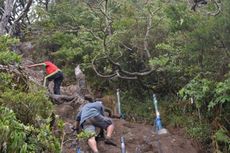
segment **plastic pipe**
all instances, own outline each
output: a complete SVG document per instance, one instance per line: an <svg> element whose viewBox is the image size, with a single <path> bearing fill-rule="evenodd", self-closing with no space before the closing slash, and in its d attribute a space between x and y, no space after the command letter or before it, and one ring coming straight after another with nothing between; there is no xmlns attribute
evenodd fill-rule
<svg viewBox="0 0 230 153"><path fill-rule="evenodd" d="M117 103L118 111L119 115L123 115L121 113L121 109L120 96L120 92L118 88L117 90Z"/></svg>
<svg viewBox="0 0 230 153"><path fill-rule="evenodd" d="M125 141L124 137L122 137L120 138L121 144L121 153L126 153L125 142Z"/></svg>
<svg viewBox="0 0 230 153"><path fill-rule="evenodd" d="M155 108L156 116L156 124L157 130L161 130L162 128L161 119L160 118L160 114L158 109L156 96L157 95L153 94L153 100Z"/></svg>

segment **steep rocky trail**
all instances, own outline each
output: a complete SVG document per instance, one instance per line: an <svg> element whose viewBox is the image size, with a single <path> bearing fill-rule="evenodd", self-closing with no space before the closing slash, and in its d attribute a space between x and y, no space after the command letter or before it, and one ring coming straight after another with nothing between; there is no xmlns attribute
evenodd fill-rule
<svg viewBox="0 0 230 153"><path fill-rule="evenodd" d="M120 142L120 138L122 135L125 139L126 151L128 153L198 153L197 149L193 145L191 140L185 138L183 135L179 134L178 129L175 134L172 131L167 134L157 136L153 129L153 125L148 125L136 123L132 123L121 119L113 119L115 126L115 130L113 134L113 139L117 146L106 145L103 141L98 141L98 147L101 153L121 153ZM75 153L77 146L80 146L81 152L87 153L91 153L86 141L82 140L77 145L75 140L77 134L71 133L71 127L75 121L72 119L64 119L66 124L65 127L66 133L70 133L65 136L64 141L65 143L63 147L63 153Z"/></svg>
<svg viewBox="0 0 230 153"><path fill-rule="evenodd" d="M126 121L122 119L113 119L115 126L115 130L113 134L113 139L117 146L106 145L103 141L98 141L98 147L101 153L121 153L120 143L120 139L122 136L125 138L126 152L129 153L198 153L198 149L193 145L192 141L184 137L184 133L180 134L181 129L173 130L169 130L168 134L158 136L154 131L154 127L151 125L142 124L138 123L133 123ZM62 138L62 153L76 153L77 146L79 146L81 150L81 153L91 153L86 141L82 140L79 142L76 141L76 133L72 132L71 128L74 124L74 117L78 111L78 107L82 104L82 98L78 97L80 98L72 100L72 103L63 103L55 106L55 114L59 116L64 122L64 134L57 130L55 134L59 134ZM27 69L27 74L29 74L33 81L34 81L38 84L42 84L42 72L36 72L30 69ZM62 94L67 96L72 95L76 95L77 89L76 85L72 85L70 86L61 88ZM52 83L49 88L52 92ZM23 64L28 64L28 61Z"/></svg>

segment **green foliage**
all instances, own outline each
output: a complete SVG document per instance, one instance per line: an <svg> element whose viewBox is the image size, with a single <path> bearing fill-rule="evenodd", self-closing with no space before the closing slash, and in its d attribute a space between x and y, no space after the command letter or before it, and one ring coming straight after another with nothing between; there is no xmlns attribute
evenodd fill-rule
<svg viewBox="0 0 230 153"><path fill-rule="evenodd" d="M200 122L200 121L197 116L194 112L192 105L190 104L186 101L182 101L174 102L169 99L168 101L163 101L162 106L161 113L165 120L164 120L166 124L170 127L177 128L184 128L187 130L185 131L188 136L205 144L209 142L211 138L211 127L204 120Z"/></svg>
<svg viewBox="0 0 230 153"><path fill-rule="evenodd" d="M187 124L187 134L191 137L202 142L208 142L206 141L210 140L211 132L210 126L207 124L202 124L198 122L194 122L194 120L190 120L191 123L189 124L190 126L190 128Z"/></svg>
<svg viewBox="0 0 230 153"><path fill-rule="evenodd" d="M212 100L209 104L208 106L210 110L211 109L213 108L217 105L223 105L225 103L227 104L228 103L229 105L230 101L230 78L227 79L222 82L218 82L216 88L215 87L215 92L214 96Z"/></svg>
<svg viewBox="0 0 230 153"><path fill-rule="evenodd" d="M211 81L206 79L202 79L198 77L197 77L192 80L183 88L179 91L180 96L181 96L185 99L194 98L196 107L199 108L201 108L201 106L206 106L206 103L210 102L211 98L213 94L213 89L215 86L215 84Z"/></svg>
<svg viewBox="0 0 230 153"><path fill-rule="evenodd" d="M36 118L39 116L46 118L51 114L52 108L52 104L45 95L45 92L43 91L39 91L31 93L19 92L21 91L13 90L8 90L4 92L3 92L0 97L0 105L3 106L7 107L13 110L14 110L15 113L18 119L25 124L29 123L31 124L35 124L36 122Z"/></svg>
<svg viewBox="0 0 230 153"><path fill-rule="evenodd" d="M132 120L133 117L136 121L143 121L141 122L148 121L146 122L152 123L153 118L155 114L154 111L153 103L152 103L151 99L147 98L143 98L140 102L139 99L136 97L132 96L127 92L122 94L121 103L122 114L123 112L125 116L128 119Z"/></svg>
<svg viewBox="0 0 230 153"><path fill-rule="evenodd" d="M213 136L215 141L216 141L217 145L215 149L217 150L215 151L224 152L229 152L230 150L230 137L228 135L228 131L226 129L222 129L222 128L217 131L216 132ZM220 147L221 145L221 144L225 147Z"/></svg>
<svg viewBox="0 0 230 153"><path fill-rule="evenodd" d="M86 131L82 131L78 134L77 135L77 139L80 140L87 140L92 137L95 137L96 135L96 133L92 132L94 133Z"/></svg>
<svg viewBox="0 0 230 153"><path fill-rule="evenodd" d="M37 87L35 91L31 83L30 90L25 90L19 86L23 86L19 82L14 80L21 77L16 76L16 74L6 73L1 72L0 81L0 93L1 91L0 100L0 130L1 136L0 151L3 152L10 152L8 153L19 152L25 153L29 152L38 153L42 152L53 153L60 152L60 143L57 138L53 136L50 130L49 123L50 120L49 117L52 111L52 104L49 100L44 91Z"/></svg>
<svg viewBox="0 0 230 153"><path fill-rule="evenodd" d="M15 38L11 38L10 36L6 35L2 35L0 38L0 43L1 41L0 45L0 49L1 53L3 51L8 51L10 46L18 43L19 41L19 40Z"/></svg>
<svg viewBox="0 0 230 153"><path fill-rule="evenodd" d="M170 96L170 98L162 101L160 107L161 105L161 110L160 110L162 118L164 118L164 123L175 128L184 127L186 127L188 125L188 121L191 120L193 120L192 116L193 115L189 116L185 114L185 110L187 114L188 111L184 109L186 109L187 103L180 101L175 103L176 99L172 99Z"/></svg>
<svg viewBox="0 0 230 153"><path fill-rule="evenodd" d="M150 59L150 64L153 66L159 66L163 67L166 66L169 60L169 58L166 54L166 56L161 56L157 58L155 58L151 60Z"/></svg>
<svg viewBox="0 0 230 153"><path fill-rule="evenodd" d="M42 152L51 153L55 153L60 152L60 144L55 137L53 137L50 131L48 126L44 124L39 128L37 128L37 129L30 125L26 125L17 120L15 115L13 111L5 107L0 107L0 134L1 138L0 143L0 151L3 152L13 153L15 152L26 153L30 152L31 153L38 153Z"/></svg>
<svg viewBox="0 0 230 153"><path fill-rule="evenodd" d="M22 123L18 122L13 111L9 109L4 107L0 107L0 129L1 133L0 148L1 151L14 152L14 151L19 152L26 152L24 151L28 149L23 148L26 147L27 144L25 143L26 137L26 130L27 128L29 132L30 131L32 127L23 125ZM6 146L4 146L4 143L6 143Z"/></svg>
<svg viewBox="0 0 230 153"><path fill-rule="evenodd" d="M15 62L19 62L21 59L21 57L13 52L9 51L3 51L5 52L0 52L0 63L3 64L7 64Z"/></svg>
<svg viewBox="0 0 230 153"><path fill-rule="evenodd" d="M87 82L95 89L101 88L107 91L114 90L119 87L122 91L127 91L123 94L122 101L122 109L128 115L138 116L148 118L152 120L152 102L147 98L153 92L158 93L163 96L176 97L177 93L183 98L183 102L174 102L168 107L170 111L163 111L162 116L169 116L172 118L167 118L170 124L176 127L187 127L189 135L200 140L205 139L204 142L211 137L211 132L205 133L206 126L206 122L211 123L216 117L221 119L217 123L227 128L228 124L223 118L229 118L229 79L226 79L226 75L229 71L230 29L230 0L222 0L223 9L218 16L208 16L205 11L212 9L213 4L209 3L206 8L201 8L195 12L191 11L186 2L181 0L180 1L166 2L158 0L141 1L135 0L121 0L117 1L113 0L108 1L108 17L103 14L104 7L98 10L98 6L90 8L82 1L63 0L52 3L46 13L45 9L39 11L40 19L33 23L33 27L38 28L39 34L33 35L33 39L37 45L36 61L38 56L44 58L51 57L63 70L68 81L75 81L73 68L80 63L87 77ZM150 67L154 69L153 73L148 76L138 78L142 81L124 80L120 80L117 78L103 79L96 76L90 65L91 61L97 56L99 58L96 62L98 66L98 70L103 73L111 73L115 67L103 58L105 55L109 55L115 62L119 63L124 70L134 72L142 72L149 69ZM148 50L151 56L149 59L146 55L146 51L144 47L144 40L148 42ZM111 25L111 36L106 30L109 18L112 20ZM147 38L145 38L150 17L152 22ZM200 111L203 118L197 122L197 108ZM7 80L2 83L6 86L9 85L8 76L1 76ZM194 105L188 102L189 97L194 99ZM197 124L193 124L181 114L183 114ZM211 130L214 134L218 129L214 126Z"/></svg>
<svg viewBox="0 0 230 153"><path fill-rule="evenodd" d="M219 129L214 135L215 139L220 142L223 142L230 145L230 137L226 134L228 134L227 130L221 129Z"/></svg>
<svg viewBox="0 0 230 153"><path fill-rule="evenodd" d="M1 76L0 77L1 81L0 79L0 91L5 92L3 91L10 90L14 90L27 91L28 89L28 84L26 84L26 80L25 76L21 75L20 77L17 73L13 72L9 72L5 71L6 72L2 71L4 72L0 72Z"/></svg>
<svg viewBox="0 0 230 153"><path fill-rule="evenodd" d="M48 124L45 124L41 126L40 125L39 132L37 135L36 140L38 140L34 142L36 142L36 152L43 152L43 151L47 153L57 153L61 151L60 145L60 141L52 135L52 131L51 133L50 128ZM32 140L34 141L33 138Z"/></svg>
<svg viewBox="0 0 230 153"><path fill-rule="evenodd" d="M187 9L187 5L185 3L181 3L176 5L171 5L167 8L165 12L168 17L171 20L170 25L172 32L176 32L181 30L181 31L193 29L196 24L196 20L193 15L189 13Z"/></svg>
<svg viewBox="0 0 230 153"><path fill-rule="evenodd" d="M10 74L5 73L1 72L0 73L0 91L1 91L7 88L12 87L12 75Z"/></svg>
<svg viewBox="0 0 230 153"><path fill-rule="evenodd" d="M181 115L171 114L169 118L168 116L168 121L166 120L168 124L169 125L175 128L184 127L186 127L187 123L188 119L187 121L188 118L180 114Z"/></svg>
<svg viewBox="0 0 230 153"><path fill-rule="evenodd" d="M4 36L0 36L0 64L8 64L18 62L20 62L21 58L21 56L17 54L16 53L11 51L10 48L11 47L19 42L17 39L9 37L8 35L2 35Z"/></svg>

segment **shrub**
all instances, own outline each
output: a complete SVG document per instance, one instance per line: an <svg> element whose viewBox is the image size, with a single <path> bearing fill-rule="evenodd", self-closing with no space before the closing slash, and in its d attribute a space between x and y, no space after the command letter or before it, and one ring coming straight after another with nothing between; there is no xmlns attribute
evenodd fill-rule
<svg viewBox="0 0 230 153"><path fill-rule="evenodd" d="M37 117L41 116L42 118L46 118L51 114L52 110L52 104L49 100L47 96L45 96L45 92L43 91L38 91L31 93L19 92L21 91L15 90L8 90L4 92L3 92L0 97L0 105L7 107L13 110L14 110L15 113L17 118L25 124L29 123L31 124L35 124L36 120Z"/></svg>
<svg viewBox="0 0 230 153"><path fill-rule="evenodd" d="M142 122L146 121L150 123L152 123L153 118L155 114L153 104L151 98L150 100L147 98L143 98L141 102L139 99L138 99L127 93L126 94L125 92L121 98L121 107L122 111L127 119L134 119L134 121L142 121Z"/></svg>
<svg viewBox="0 0 230 153"><path fill-rule="evenodd" d="M21 56L17 54L16 53L11 51L10 48L13 44L14 45L19 42L19 40L14 38L9 37L11 36L3 35L5 36L0 36L0 64L11 64L15 62L20 62L21 58Z"/></svg>
<svg viewBox="0 0 230 153"><path fill-rule="evenodd" d="M4 107L0 106L0 138L1 136L0 143L0 152L15 153L15 152L26 153L38 153L42 152L47 153L55 153L60 152L60 144L56 138L52 136L52 135L47 124L43 124L38 128L34 128L34 127L30 125L26 125L17 120L15 114L11 109Z"/></svg>
<svg viewBox="0 0 230 153"><path fill-rule="evenodd" d="M215 147L216 152L229 152L230 150L230 137L228 135L228 131L226 129L220 128L222 129L217 130L213 136L214 141L215 145L214 147Z"/></svg>
<svg viewBox="0 0 230 153"><path fill-rule="evenodd" d="M190 124L187 125L186 130L188 135L193 138L200 141L201 142L208 142L206 141L210 140L211 133L211 129L209 125L208 124L204 124L197 122L193 121L195 120L190 120Z"/></svg>

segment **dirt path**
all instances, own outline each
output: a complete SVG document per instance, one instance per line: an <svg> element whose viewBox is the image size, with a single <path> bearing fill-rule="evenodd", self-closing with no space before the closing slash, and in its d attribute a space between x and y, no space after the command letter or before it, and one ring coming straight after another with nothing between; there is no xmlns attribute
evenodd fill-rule
<svg viewBox="0 0 230 153"><path fill-rule="evenodd" d="M114 119L115 126L115 130L113 134L113 136L114 142L118 145L115 147L110 145L106 145L103 141L99 141L98 143L98 147L101 153L119 153L121 152L120 145L120 137L122 136L125 138L126 150L127 153L196 153L198 152L192 144L192 142L181 135L174 134L168 133L170 134L161 135L159 136L159 140L158 142L157 136L153 130L153 126L149 125L139 124L135 123L131 123L124 120ZM76 153L76 151L77 145L73 143L75 142L73 141L69 141L69 144L67 140L75 138L73 134L72 135L70 134L71 135L66 135L65 141L67 141L64 146L63 153ZM91 153L89 148L87 144L87 142L80 142L81 153ZM68 123L72 123L75 121L73 120L66 120L66 125L70 126L72 125ZM69 127L65 128L69 130Z"/></svg>

